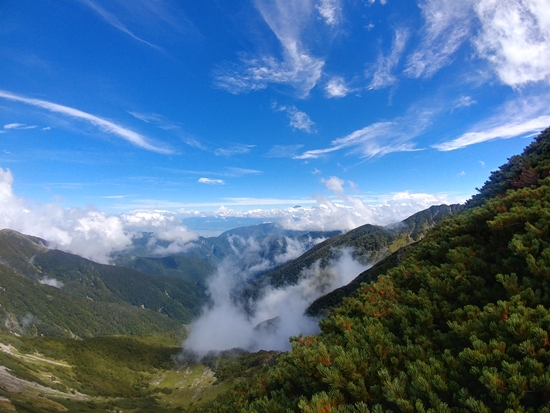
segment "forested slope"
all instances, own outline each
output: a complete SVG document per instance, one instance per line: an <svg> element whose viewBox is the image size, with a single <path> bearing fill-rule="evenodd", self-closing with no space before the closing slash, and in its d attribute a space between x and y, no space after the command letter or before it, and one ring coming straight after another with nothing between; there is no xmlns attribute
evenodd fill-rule
<svg viewBox="0 0 550 413"><path fill-rule="evenodd" d="M469 204L469 209L443 222L408 250L400 264L372 283L364 285L321 323L320 335L293 338L291 351L280 356L275 365L252 381L244 382L212 406L208 411L225 412L288 412L379 412L388 411L427 412L550 411L550 218L550 128L538 136L522 155L513 158L491 177Z"/></svg>

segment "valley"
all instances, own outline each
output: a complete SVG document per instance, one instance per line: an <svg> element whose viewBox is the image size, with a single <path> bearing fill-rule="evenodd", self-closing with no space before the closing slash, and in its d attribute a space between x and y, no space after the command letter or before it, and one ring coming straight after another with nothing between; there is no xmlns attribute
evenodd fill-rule
<svg viewBox="0 0 550 413"><path fill-rule="evenodd" d="M208 283L221 263L242 261L236 270L248 273L230 292L236 307L251 312L254 300L260 300L267 288L281 288L300 283L302 270L313 266L326 267L346 249L353 250L356 258L368 263L385 256L402 245L412 242L443 217L455 211L443 206L426 211L394 227L385 228L367 225L345 234L330 232L287 231L273 224L263 224L231 230L217 237L201 238L184 254L161 256L147 249L147 234L137 240L132 249L113 258L114 265L99 264L81 257L48 247L48 241L7 230L0 230L0 314L3 320L0 330L0 357L3 367L0 373L0 411L133 411L190 411L207 404L231 388L235 381L250 377L275 359L279 353L275 351L248 352L243 350L211 353L201 360L192 353L181 351L192 321L197 319L203 306L208 306L213 297L208 291Z"/></svg>
<svg viewBox="0 0 550 413"><path fill-rule="evenodd" d="M486 311L489 323L496 298L526 290L516 304L505 304L506 311L526 311L533 326L545 324L531 312L544 312L544 297L537 276L546 272L546 237L547 225L545 204L550 147L548 130L521 154L493 174L482 190L465 205L433 206L389 227L365 225L344 233L292 232L269 223L236 229L215 237L200 239L183 254L162 256L148 251L146 241L113 258L114 265L99 264L75 255L49 248L48 241L9 230L0 230L0 312L3 322L0 328L0 412L87 412L240 411L249 405L260 410L269 396L263 386L280 395L269 402L297 409L295 398L284 393L288 383L308 395L311 388L316 392L311 399L302 398L299 405L318 411L323 405L358 403L366 397L366 379L388 372L386 363L396 363L395 375L423 359L423 345L435 361L441 344L429 344L441 340L445 348L453 348L451 336L479 330L480 326L459 327L474 322L465 311ZM290 300L307 298L302 307L295 307L291 318L303 317L321 328L314 336L288 332L284 313L265 313L264 300L287 294ZM235 317L226 319L228 330L217 331L210 323L213 314L223 319L223 311L243 318L255 344L231 345L231 329L243 334ZM337 284L330 281L342 260L364 269ZM399 400L394 393L370 387L380 405L392 406ZM535 346L545 345L534 337L548 332L535 327L519 335ZM263 339L283 334L292 351L288 352ZM458 385L467 387L465 366L461 376L452 376ZM543 352L529 352L537 364L542 362ZM398 379L383 378L382 385L391 387ZM221 332L222 347L214 346L215 336ZM302 381L292 371L309 371ZM375 359L379 374L366 367ZM203 329L206 341L197 340L197 331ZM376 323L386 323L386 330L376 330ZM418 386L413 375L406 386ZM476 270L490 273L489 279L477 274ZM522 310L529 299L536 304ZM342 383L356 383L340 391ZM395 354L388 362L385 351ZM225 277L239 275L229 283ZM359 341L364 352L356 352ZM356 359L351 365L344 357ZM429 299L432 304L417 304ZM534 389L545 385L532 383Z"/></svg>

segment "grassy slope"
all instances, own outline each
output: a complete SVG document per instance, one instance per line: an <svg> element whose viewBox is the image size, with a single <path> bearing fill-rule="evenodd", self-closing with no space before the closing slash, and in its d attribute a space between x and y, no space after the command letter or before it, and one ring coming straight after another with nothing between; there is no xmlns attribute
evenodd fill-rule
<svg viewBox="0 0 550 413"><path fill-rule="evenodd" d="M69 410L75 412L102 412L116 410L139 412L189 411L202 406L229 389L238 377L250 375L259 370L267 358L274 358L274 353L226 355L209 359L209 366L191 362L183 363L175 361L180 350L181 334L167 333L144 336L120 336L98 337L82 340L59 339L48 337L21 337L0 333L0 364L8 368L19 387L17 391L5 391L10 376L0 374L0 411L36 412ZM213 370L220 370L218 375Z"/></svg>

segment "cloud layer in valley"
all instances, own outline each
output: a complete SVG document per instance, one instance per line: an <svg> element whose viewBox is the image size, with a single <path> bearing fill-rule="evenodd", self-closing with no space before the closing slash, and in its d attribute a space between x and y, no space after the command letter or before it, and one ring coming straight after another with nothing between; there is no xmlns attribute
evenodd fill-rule
<svg viewBox="0 0 550 413"><path fill-rule="evenodd" d="M289 337L301 334L312 334L318 332L318 320L308 317L304 313L308 306L317 298L349 282L368 267L353 261L350 250L342 250L336 259L330 262L327 267L322 268L319 261L304 269L297 284L279 288L265 287L258 299L249 303L247 311L243 303L235 298L239 293L239 289L259 273L268 270L281 261L281 257L262 258L262 246L250 238L243 245L239 253L224 260L219 266L215 275L210 279L208 288L213 304L206 308L201 316L192 324L190 332L184 344L184 350L201 357L211 352L217 352L234 348L241 348L252 351L265 350L289 350Z"/></svg>

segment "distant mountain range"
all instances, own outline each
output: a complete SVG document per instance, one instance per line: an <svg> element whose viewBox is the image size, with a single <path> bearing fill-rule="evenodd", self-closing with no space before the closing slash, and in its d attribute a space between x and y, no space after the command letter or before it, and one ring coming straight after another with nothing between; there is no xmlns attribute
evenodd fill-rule
<svg viewBox="0 0 550 413"><path fill-rule="evenodd" d="M252 279L235 293L240 301L258 297L266 284L276 287L296 283L302 270L319 260L325 265L344 247L353 248L355 257L366 262L376 262L401 247L419 239L426 230L444 217L460 209L458 205L449 206L441 205L418 213L400 223L385 227L365 225L343 234L338 231L325 232L291 231L274 224L262 224L233 229L215 237L201 237L180 254L167 256L156 256L146 246L152 235L146 233L134 242L133 249L115 257L115 265L98 264L76 255L49 248L46 240L21 234L11 230L0 230L0 316L3 321L1 328L20 334L83 337L105 334L141 334L174 330L191 321L208 301L206 281L223 259L237 255L254 244L260 245L255 254L270 263L270 268ZM289 242L300 246L295 252L296 258L289 253Z"/></svg>

